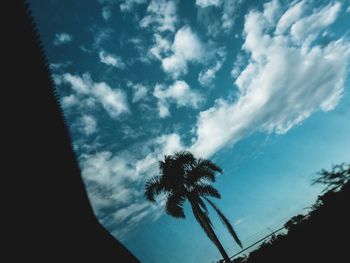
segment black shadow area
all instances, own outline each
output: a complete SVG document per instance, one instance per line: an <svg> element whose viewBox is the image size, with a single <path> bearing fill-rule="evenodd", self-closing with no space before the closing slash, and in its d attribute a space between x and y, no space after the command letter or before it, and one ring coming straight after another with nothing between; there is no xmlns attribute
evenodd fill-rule
<svg viewBox="0 0 350 263"><path fill-rule="evenodd" d="M48 66L35 25L27 6L23 1L12 0L1 2L2 46L1 54L2 70L1 98L2 134L2 153L1 192L3 196L1 213L3 221L2 242L1 251L8 255L5 262L139 262L129 251L99 224L91 208L70 139L56 95Z"/></svg>

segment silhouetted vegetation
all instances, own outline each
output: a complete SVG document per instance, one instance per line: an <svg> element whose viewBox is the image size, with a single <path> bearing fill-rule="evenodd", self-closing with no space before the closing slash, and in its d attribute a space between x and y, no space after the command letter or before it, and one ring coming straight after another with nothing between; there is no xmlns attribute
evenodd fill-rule
<svg viewBox="0 0 350 263"><path fill-rule="evenodd" d="M160 175L152 178L146 182L145 191L146 198L151 202L155 202L155 195L166 194L166 212L170 215L177 218L185 218L185 214L183 208L184 202L188 200L192 208L194 216L209 238L213 242L220 252L226 262L230 262L229 257L220 242L215 232L214 232L212 223L209 217L208 209L205 201L216 211L220 219L239 246L243 247L238 237L229 221L217 206L208 197L220 198L219 191L209 184L215 182L217 172L221 173L222 169L209 160L199 158L197 159L189 152L177 152L173 155L168 155L164 157L164 161L159 162Z"/></svg>
<svg viewBox="0 0 350 263"><path fill-rule="evenodd" d="M331 263L350 262L349 253L350 215L349 211L350 193L350 164L335 165L331 171L323 170L319 173L320 177L313 181L313 184L325 184L325 193L319 196L315 204L311 207L311 211L306 215L298 215L293 217L284 225L288 232L284 235L273 236L269 239L262 243L258 249L250 253L249 256L242 256L235 259L233 263L258 263L267 262L271 263L292 262L315 262L320 263L327 262Z"/></svg>

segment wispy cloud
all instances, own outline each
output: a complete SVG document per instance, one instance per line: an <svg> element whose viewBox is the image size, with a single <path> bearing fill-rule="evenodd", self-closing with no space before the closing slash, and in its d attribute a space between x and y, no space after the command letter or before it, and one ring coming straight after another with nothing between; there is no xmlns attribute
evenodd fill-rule
<svg viewBox="0 0 350 263"><path fill-rule="evenodd" d="M121 4L120 5L120 10L123 12L129 12L133 11L136 6L138 5L147 3L147 0L123 0Z"/></svg>
<svg viewBox="0 0 350 263"><path fill-rule="evenodd" d="M217 73L221 68L226 58L226 52L222 49L214 48L217 50L214 62L209 68L206 68L201 71L200 72L198 76L198 80L201 85L203 86L212 87L214 79L215 79Z"/></svg>
<svg viewBox="0 0 350 263"><path fill-rule="evenodd" d="M218 99L213 107L200 113L196 125L196 138L194 144L189 148L195 153L202 156L209 156L227 145L232 145L236 142L256 131L282 134L303 121L316 111L329 111L335 108L341 98L344 88L350 54L350 44L343 38L336 39L323 46L316 45L314 41L336 18L339 12L340 4L336 2L319 9L313 10L299 20L285 24L283 32L279 29L280 34L274 33L281 20L275 22L269 20L267 9L273 5L265 5L265 10L261 12L255 10L250 12L246 17L244 26L245 38L243 49L249 56L247 65L238 76L235 83L239 90L238 98L234 101ZM289 10L296 7L292 5ZM309 10L303 10L304 14Z"/></svg>
<svg viewBox="0 0 350 263"><path fill-rule="evenodd" d="M53 71L54 70L64 69L72 64L72 61L65 61L67 62L57 63L50 63L50 67Z"/></svg>
<svg viewBox="0 0 350 263"><path fill-rule="evenodd" d="M148 100L148 93L149 89L146 85L139 83L135 84L129 81L127 84L127 86L131 87L133 91L133 95L132 100L133 103L136 103L142 100Z"/></svg>
<svg viewBox="0 0 350 263"><path fill-rule="evenodd" d="M124 69L126 65L125 64L122 60L122 58L113 54L110 54L102 50L99 53L99 57L101 62L107 65L115 67L120 69Z"/></svg>
<svg viewBox="0 0 350 263"><path fill-rule="evenodd" d="M224 0L223 3L223 7L222 16L221 21L222 19L222 28L226 31L230 31L234 25L235 22L237 17L238 17L238 10L243 0Z"/></svg>
<svg viewBox="0 0 350 263"><path fill-rule="evenodd" d="M238 219L234 222L235 227L236 226L242 223L247 220L247 217L243 217Z"/></svg>
<svg viewBox="0 0 350 263"><path fill-rule="evenodd" d="M104 20L108 21L112 16L112 11L110 6L106 6L102 8L102 16L104 19Z"/></svg>
<svg viewBox="0 0 350 263"><path fill-rule="evenodd" d="M87 109L95 107L97 105L101 105L111 118L118 118L122 114L130 112L129 107L127 101L126 94L120 89L112 89L107 83L103 82L99 82L97 83L92 80L90 74L86 73L81 76L77 75L73 75L69 73L66 73L55 77L56 84L59 85L64 84L68 84L75 93L69 95L62 98L62 103L64 107L68 110L70 106L77 106L87 108Z"/></svg>
<svg viewBox="0 0 350 263"><path fill-rule="evenodd" d="M69 43L70 42L73 40L73 37L67 33L63 33L65 32L61 33L57 33L55 36L55 38L53 42L54 45L58 46Z"/></svg>

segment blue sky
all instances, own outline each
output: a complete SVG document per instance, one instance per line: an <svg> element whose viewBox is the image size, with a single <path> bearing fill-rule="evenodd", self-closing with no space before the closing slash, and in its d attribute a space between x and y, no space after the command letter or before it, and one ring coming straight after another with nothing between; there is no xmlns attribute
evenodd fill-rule
<svg viewBox="0 0 350 263"><path fill-rule="evenodd" d="M181 150L189 150L199 157L210 158L225 170L215 185L222 194L222 199L216 201L235 227L245 247L269 231L267 227L278 227L290 217L305 210L317 197L321 188L310 183L320 169L349 160L350 148L350 83L349 79L350 45L350 1L291 1L195 0L191 1L139 0L40 1L30 0L47 55L91 202L99 221L143 262L195 262L210 262L220 258L216 249L202 231L186 205L186 220L173 219L163 212L164 200L160 199L157 204L148 204L143 196L144 182L157 173L157 162L165 155ZM216 231L230 255L237 252L238 248L212 212Z"/></svg>

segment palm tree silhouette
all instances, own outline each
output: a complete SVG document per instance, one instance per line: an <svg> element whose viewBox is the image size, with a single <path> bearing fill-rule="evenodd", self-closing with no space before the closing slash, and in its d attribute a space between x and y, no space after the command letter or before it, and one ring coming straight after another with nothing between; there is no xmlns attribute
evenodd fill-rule
<svg viewBox="0 0 350 263"><path fill-rule="evenodd" d="M208 210L205 201L216 211L220 219L226 227L238 245L242 248L242 245L230 222L220 210L208 197L220 198L221 197L217 189L210 185L210 182L216 182L216 172L222 173L222 169L209 160L200 158L195 158L189 151L178 152L173 155L166 155L163 161L159 161L159 165L160 175L153 177L146 182L145 189L145 196L150 202L155 202L155 196L162 194L166 194L166 203L165 208L167 213L172 216L178 218L185 218L183 206L185 201L188 200L191 206L194 216L209 238L213 242L220 252L226 262L231 262L227 254L214 231L212 223L208 215Z"/></svg>

